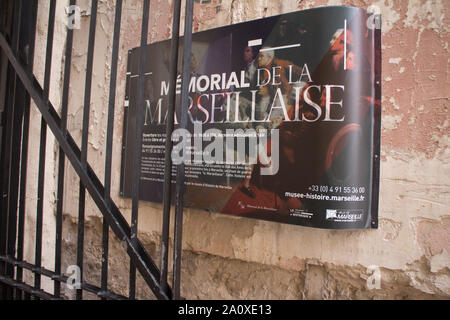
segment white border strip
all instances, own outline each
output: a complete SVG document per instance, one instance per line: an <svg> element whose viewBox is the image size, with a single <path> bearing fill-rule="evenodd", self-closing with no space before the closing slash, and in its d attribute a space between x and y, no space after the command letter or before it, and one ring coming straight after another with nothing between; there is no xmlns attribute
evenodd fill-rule
<svg viewBox="0 0 450 320"><path fill-rule="evenodd" d="M346 63L347 57L347 21L345 18L344 23L344 70L347 70L347 61Z"/></svg>
<svg viewBox="0 0 450 320"><path fill-rule="evenodd" d="M139 76L139 74L134 74L136 75L131 75L130 78L140 77ZM148 72L143 75L146 76L147 76L152 74L152 72Z"/></svg>
<svg viewBox="0 0 450 320"><path fill-rule="evenodd" d="M299 43L298 44L288 45L276 47L266 48L261 49L260 52L262 52L274 50L286 49L290 48L299 47L302 45Z"/></svg>
<svg viewBox="0 0 450 320"><path fill-rule="evenodd" d="M250 47L262 45L262 39L254 39L256 40L252 40L248 41L248 46Z"/></svg>

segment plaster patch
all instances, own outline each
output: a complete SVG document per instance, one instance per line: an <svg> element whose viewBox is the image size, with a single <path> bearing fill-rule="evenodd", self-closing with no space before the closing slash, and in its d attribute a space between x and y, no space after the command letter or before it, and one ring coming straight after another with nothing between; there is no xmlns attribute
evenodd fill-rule
<svg viewBox="0 0 450 320"><path fill-rule="evenodd" d="M431 258L433 256L441 253L443 250L450 251L450 218L442 218L441 221L437 220L425 219L418 223L417 232L417 239L419 244L426 256Z"/></svg>
<svg viewBox="0 0 450 320"><path fill-rule="evenodd" d="M394 97L390 97L389 100L389 102L391 102L395 110L399 110L400 108L398 104L397 104L395 99ZM390 80L388 81L392 80L389 76Z"/></svg>
<svg viewBox="0 0 450 320"><path fill-rule="evenodd" d="M371 5L375 6L380 8L382 19L382 33L385 34L389 32L393 27L393 26L400 18L400 14L395 10L394 9L394 1L392 0L379 0L377 1L372 3Z"/></svg>
<svg viewBox="0 0 450 320"><path fill-rule="evenodd" d="M450 256L445 248L444 248L441 253L433 256L430 261L430 269L432 273L438 272L445 269L445 268L449 268L450 270Z"/></svg>
<svg viewBox="0 0 450 320"><path fill-rule="evenodd" d="M393 64L397 64L398 65L402 60L403 59L399 57L397 58L391 58L389 59L389 63Z"/></svg>
<svg viewBox="0 0 450 320"><path fill-rule="evenodd" d="M387 115L383 117L382 124L382 128L385 130L393 130L397 128L399 123L402 121L403 117L403 115Z"/></svg>
<svg viewBox="0 0 450 320"><path fill-rule="evenodd" d="M428 29L433 29L437 31L441 30L444 31L444 30L448 32L450 29L444 22L445 12L445 8L442 0L425 1L411 0L413 1L408 1L408 5L406 15L406 19L404 19L404 27L411 27L415 29L421 28L424 26ZM426 21L428 24L423 23ZM448 0L443 1L448 2Z"/></svg>
<svg viewBox="0 0 450 320"><path fill-rule="evenodd" d="M395 240L398 236L402 226L401 222L399 222L389 219L380 219L379 222L379 226L381 230L382 232L383 230L383 240L386 241L390 241Z"/></svg>

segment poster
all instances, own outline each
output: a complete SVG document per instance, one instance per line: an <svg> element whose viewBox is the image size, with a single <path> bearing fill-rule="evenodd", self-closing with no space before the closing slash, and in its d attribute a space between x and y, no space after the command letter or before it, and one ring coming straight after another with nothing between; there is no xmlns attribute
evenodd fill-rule
<svg viewBox="0 0 450 320"><path fill-rule="evenodd" d="M377 227L381 100L381 51L379 19L362 9L350 7L320 7L223 27L193 34L189 92L188 118L186 131L180 128L181 110L181 74L178 75L175 121L172 180L172 191L174 196L177 165L182 161L185 165L185 185L184 206L212 212L326 229L361 229ZM147 45L144 49L146 54L144 104L137 106L140 48L131 49L128 57L121 181L121 196L130 197L132 192L133 160L136 152L135 133L137 107L143 108L143 134L140 200L162 203L167 112L168 105L170 40ZM182 70L183 45L180 41L178 71Z"/></svg>

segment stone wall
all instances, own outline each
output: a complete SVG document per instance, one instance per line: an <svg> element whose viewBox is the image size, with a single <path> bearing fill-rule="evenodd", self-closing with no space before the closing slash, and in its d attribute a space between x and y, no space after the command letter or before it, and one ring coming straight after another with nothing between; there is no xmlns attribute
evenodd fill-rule
<svg viewBox="0 0 450 320"><path fill-rule="evenodd" d="M194 299L381 299L450 298L450 207L449 94L450 90L449 57L450 2L446 0L310 0L212 0L207 3L194 3L194 31L325 5L349 5L365 8L376 4L383 16L383 93L379 229L359 231L329 231L221 215L194 210L184 210L182 296ZM89 135L88 161L101 179L103 178L109 81L115 0L101 0L99 3ZM119 196L123 111L127 50L139 45L142 0L125 0L123 13L114 133L113 164L112 191L114 200L129 222L132 202ZM75 31L69 110L69 131L80 145L81 138L84 84L90 11L89 0L79 0L82 11L81 30ZM78 179L71 166L67 165L65 182L63 244L63 270L76 262L76 225L78 210ZM55 198L58 149L50 134L47 150L44 265L53 268ZM85 278L99 284L101 261L101 215L88 195L86 209ZM161 205L141 202L139 219L139 237L154 258L158 261L161 223ZM51 98L56 108L60 106L65 29L64 1L58 2ZM128 292L129 260L115 237L111 235L109 284L111 288L124 294ZM171 0L151 0L149 43L166 39L171 35ZM36 191L38 141L30 154L29 203L27 210L27 229L31 237L26 250L31 262L34 254L33 238ZM38 46L35 63L35 73L42 82L48 3L42 1L39 8ZM381 272L381 287L370 290L366 283L373 272L373 265ZM35 109L32 113L32 135L38 137L41 118ZM138 298L153 298L142 279L138 279ZM73 292L65 290L67 298L73 297Z"/></svg>

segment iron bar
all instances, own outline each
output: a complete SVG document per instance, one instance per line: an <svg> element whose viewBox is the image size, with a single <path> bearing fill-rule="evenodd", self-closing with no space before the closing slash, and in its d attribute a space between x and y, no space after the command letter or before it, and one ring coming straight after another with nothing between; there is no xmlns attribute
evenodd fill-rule
<svg viewBox="0 0 450 320"><path fill-rule="evenodd" d="M174 4L172 34L170 54L170 63L169 96L169 103L168 107L166 131L165 154L164 182L163 193L163 218L162 225L161 248L161 261L160 265L161 275L160 283L163 289L166 290L166 286L168 274L169 231L170 227L171 196L172 188L172 161L171 154L173 146L171 137L174 129L174 121L176 98L176 83L178 68L179 33L180 25L181 0L176 0Z"/></svg>
<svg viewBox="0 0 450 320"><path fill-rule="evenodd" d="M111 63L110 89L109 96L108 116L107 129L106 149L105 164L105 172L104 187L105 191L104 196L107 201L111 198L111 176L112 154L113 133L114 127L114 116L115 108L116 88L118 57L119 48L122 5L122 0L116 0L116 8L114 24L114 28L113 45ZM105 218L103 218L102 245L102 262L101 287L103 291L107 291L108 269L108 257L109 235L109 227Z"/></svg>
<svg viewBox="0 0 450 320"><path fill-rule="evenodd" d="M58 177L57 186L56 220L55 241L55 273L61 276L61 261L62 239L63 202L64 192L65 157L63 149L59 147ZM73 29L67 28L64 70L64 74L61 109L61 122L60 127L63 134L65 137L67 130L67 119L68 109L69 89L72 59L73 37ZM54 295L59 298L61 289L60 282L55 281L54 286ZM69 5L73 6L76 4L76 0L71 0Z"/></svg>
<svg viewBox="0 0 450 320"><path fill-rule="evenodd" d="M150 0L144 0L141 33L139 67L138 98L136 120L136 137L135 135L137 149L136 150L136 154L134 155L132 201L131 230L131 240L133 243L137 240L138 226L139 197L140 193L141 158L142 146L143 109L145 77L144 76L146 60L145 47L147 43L149 18ZM135 299L136 268L131 261L130 268L129 299Z"/></svg>
<svg viewBox="0 0 450 320"><path fill-rule="evenodd" d="M11 167L13 124L15 112L15 105L17 78L13 67L8 66L8 78L5 116L6 118L4 132L6 133L2 138L2 149L1 160L2 170L0 174L1 190L1 203L0 210L1 214L0 231L0 254L8 254L9 249L8 244L9 240L8 236L10 219L9 216L10 183L11 179L10 173ZM14 3L14 17L12 23L12 33L11 46L14 53L19 54L19 40L22 12L22 1L18 1ZM12 289L1 286L1 299L12 299ZM7 265L0 263L0 275L6 275L12 278L11 269Z"/></svg>
<svg viewBox="0 0 450 320"><path fill-rule="evenodd" d="M92 75L95 41L96 22L97 18L98 0L93 0L92 2L90 20L88 48L85 85L83 118L82 129L81 154L80 158L83 169L86 170L87 166L88 136L91 98ZM85 199L85 188L82 182L80 180L79 195L78 233L77 244L77 265L80 269L80 279L83 280L83 262L84 240ZM82 288L76 291L76 300L82 300Z"/></svg>
<svg viewBox="0 0 450 320"><path fill-rule="evenodd" d="M19 194L18 224L17 235L17 259L21 260L23 259L24 245L25 221L26 193L28 158L29 134L30 112L30 104L31 100L29 95L24 88L25 101L23 117L22 138L22 143L20 171ZM36 33L37 15L37 1L33 1L31 8L32 15L31 22L28 26L28 31L27 33L30 37L29 53L27 58L27 71L31 74L33 70ZM16 280L21 282L23 277L23 270L19 266L16 271ZM22 291L16 289L16 299L22 299Z"/></svg>
<svg viewBox="0 0 450 320"><path fill-rule="evenodd" d="M47 126L43 117L41 117L40 147L39 156L38 185L37 213L36 222L35 259L35 264L39 267L41 266L42 252L42 240L43 216L44 194L45 172L46 152ZM50 1L47 37L46 57L45 61L44 84L44 99L48 101L49 97L51 71L51 66L53 46L53 40L55 20L56 1ZM39 274L35 274L35 288L40 290L41 284L41 279Z"/></svg>
<svg viewBox="0 0 450 320"><path fill-rule="evenodd" d="M175 219L174 249L173 270L173 298L177 300L180 299L180 294L181 290L180 286L181 276L182 235L183 216L184 196L185 189L184 180L185 167L183 162L178 166L177 173L176 196ZM182 79L181 102L180 106L181 110L181 128L186 129L187 125L187 113L189 104L188 100L189 96L190 68L192 41L193 4L193 0L186 0L185 18L184 41L183 66Z"/></svg>
<svg viewBox="0 0 450 320"><path fill-rule="evenodd" d="M49 278L56 282L61 283L66 283L69 277L62 275L57 274L54 272L43 267L38 268L38 267L25 261L21 261L4 256L0 256L0 261L4 262L13 266L19 268L25 269ZM84 282L80 284L80 285L83 290L93 293L102 298L106 298L116 300L126 300L126 297L109 291L103 291L100 287ZM20 283L20 282L16 280L16 283ZM55 294L54 297L59 298ZM33 286L33 290L36 290Z"/></svg>
<svg viewBox="0 0 450 320"><path fill-rule="evenodd" d="M22 282L19 282L8 277L5 277L0 275L0 282L1 282L7 285L8 287L13 288L20 291L29 293L30 295L47 300L56 300L53 296L47 293L42 290L39 290Z"/></svg>

